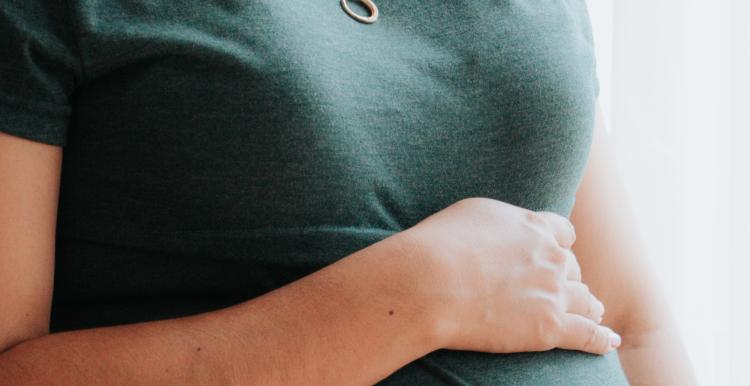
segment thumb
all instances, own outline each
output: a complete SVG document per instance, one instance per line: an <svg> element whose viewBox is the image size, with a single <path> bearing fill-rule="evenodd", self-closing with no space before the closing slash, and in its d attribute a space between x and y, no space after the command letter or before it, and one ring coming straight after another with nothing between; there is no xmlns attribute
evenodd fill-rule
<svg viewBox="0 0 750 386"><path fill-rule="evenodd" d="M580 315L568 313L563 317L563 329L558 347L563 349L576 350L602 355L607 353L620 346L621 340L620 336L607 327L600 325L593 321Z"/></svg>

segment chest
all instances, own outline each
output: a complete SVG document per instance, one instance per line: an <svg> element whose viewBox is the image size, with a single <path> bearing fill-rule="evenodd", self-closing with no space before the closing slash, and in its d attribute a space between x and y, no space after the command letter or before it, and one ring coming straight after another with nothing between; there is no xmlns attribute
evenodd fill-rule
<svg viewBox="0 0 750 386"><path fill-rule="evenodd" d="M523 206L564 212L569 209L588 149L594 106L593 53L578 1L379 1L380 20L372 25L360 24L345 14L336 0L286 1L81 2L77 4L82 56L88 77L74 95L74 114L65 163L65 196L82 215L106 212L120 221L171 230L236 229L326 224L388 228L407 226L465 196L488 196Z"/></svg>

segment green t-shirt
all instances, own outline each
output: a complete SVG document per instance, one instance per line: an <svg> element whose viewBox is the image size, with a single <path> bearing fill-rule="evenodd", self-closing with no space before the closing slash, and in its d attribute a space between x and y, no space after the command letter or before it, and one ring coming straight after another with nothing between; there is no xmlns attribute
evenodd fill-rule
<svg viewBox="0 0 750 386"><path fill-rule="evenodd" d="M376 0L381 17L374 25L357 22L343 11L338 0L160 1L0 0L0 131L64 148L58 224L52 332L182 316L228 306L266 293L408 227L460 199L472 196L490 197L535 210L546 210L569 216L589 150L597 86L592 38L584 0L444 1ZM616 353L600 356L565 350L504 355L440 349L396 371L384 384L524 385L626 385ZM359 2L349 2L356 12L368 14Z"/></svg>

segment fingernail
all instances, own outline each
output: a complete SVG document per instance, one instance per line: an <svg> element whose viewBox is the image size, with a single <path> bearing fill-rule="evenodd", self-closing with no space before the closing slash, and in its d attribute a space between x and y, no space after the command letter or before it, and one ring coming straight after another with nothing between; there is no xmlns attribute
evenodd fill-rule
<svg viewBox="0 0 750 386"><path fill-rule="evenodd" d="M621 337L617 333L611 332L610 335L610 343L612 347L616 348L620 346L621 344Z"/></svg>
<svg viewBox="0 0 750 386"><path fill-rule="evenodd" d="M597 322L599 324L601 324L603 320L603 318L604 317L600 316Z"/></svg>

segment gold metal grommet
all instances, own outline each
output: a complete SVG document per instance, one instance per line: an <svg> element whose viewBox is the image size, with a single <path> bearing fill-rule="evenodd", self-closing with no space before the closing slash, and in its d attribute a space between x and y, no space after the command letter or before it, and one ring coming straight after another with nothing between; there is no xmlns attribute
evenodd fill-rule
<svg viewBox="0 0 750 386"><path fill-rule="evenodd" d="M341 0L340 2L342 7L347 14L353 18L361 22L366 23L373 23L377 20L379 15L378 10L375 4L370 0L360 0L369 9L371 14L368 18L357 14L352 11L349 7L347 0Z"/></svg>

